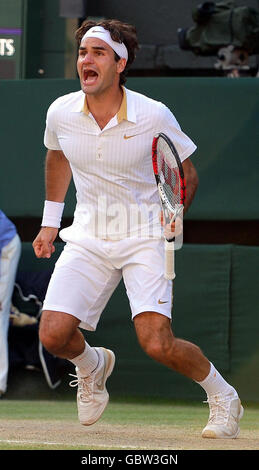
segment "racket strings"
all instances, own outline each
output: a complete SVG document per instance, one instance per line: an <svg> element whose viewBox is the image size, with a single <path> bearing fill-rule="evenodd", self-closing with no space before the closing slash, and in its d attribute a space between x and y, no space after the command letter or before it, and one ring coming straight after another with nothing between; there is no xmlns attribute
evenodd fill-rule
<svg viewBox="0 0 259 470"><path fill-rule="evenodd" d="M164 140L160 139L158 143L157 150L157 168L159 177L165 193L167 197L173 206L177 204L181 204L182 200L182 194L180 177L179 170L176 160L173 155L171 150L167 144Z"/></svg>

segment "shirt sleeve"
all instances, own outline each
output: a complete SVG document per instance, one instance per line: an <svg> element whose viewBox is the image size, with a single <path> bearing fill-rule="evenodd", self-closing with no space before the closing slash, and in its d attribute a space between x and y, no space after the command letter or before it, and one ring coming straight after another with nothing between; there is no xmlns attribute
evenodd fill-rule
<svg viewBox="0 0 259 470"><path fill-rule="evenodd" d="M192 154L197 148L193 141L182 131L180 126L178 122L173 114L165 105L161 104L162 107L161 112L159 126L159 131L167 135L172 141L178 152L180 158L182 162Z"/></svg>
<svg viewBox="0 0 259 470"><path fill-rule="evenodd" d="M56 116L55 109L53 109L53 103L49 108L47 113L46 124L44 135L44 143L45 147L51 150L62 150L60 146L56 130L57 127L56 122Z"/></svg>

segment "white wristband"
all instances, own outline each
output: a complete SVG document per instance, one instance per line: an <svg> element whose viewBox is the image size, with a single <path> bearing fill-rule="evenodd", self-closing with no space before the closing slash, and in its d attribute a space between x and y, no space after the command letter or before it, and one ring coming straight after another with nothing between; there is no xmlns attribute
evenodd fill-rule
<svg viewBox="0 0 259 470"><path fill-rule="evenodd" d="M62 216L64 208L64 203L63 203L52 201L45 200L44 206L43 215L41 226L44 227L50 227L59 228L60 226Z"/></svg>

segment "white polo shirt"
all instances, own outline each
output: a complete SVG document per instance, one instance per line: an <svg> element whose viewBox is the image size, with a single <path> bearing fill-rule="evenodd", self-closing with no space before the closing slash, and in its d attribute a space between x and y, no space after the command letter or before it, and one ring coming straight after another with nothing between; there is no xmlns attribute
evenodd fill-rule
<svg viewBox="0 0 259 470"><path fill-rule="evenodd" d="M72 226L62 230L59 234L64 241L82 242L89 237L108 239L119 239L127 237L161 237L162 233L159 219L160 203L152 166L152 141L155 134L162 131L173 140L182 161L189 157L196 150L196 145L182 131L175 117L165 105L133 91L123 88L124 95L119 112L108 123L105 128L101 129L88 109L85 94L81 91L64 95L53 102L48 110L44 140L45 147L54 150L62 150L70 164L76 189L77 203Z"/></svg>

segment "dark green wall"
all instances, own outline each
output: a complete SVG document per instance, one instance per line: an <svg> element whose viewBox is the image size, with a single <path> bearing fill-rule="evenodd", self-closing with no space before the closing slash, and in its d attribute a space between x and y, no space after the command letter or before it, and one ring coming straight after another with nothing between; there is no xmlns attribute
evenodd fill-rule
<svg viewBox="0 0 259 470"><path fill-rule="evenodd" d="M40 56L40 68L43 71L42 78L46 79L49 78L65 78L65 59L66 37L66 19L59 16L59 2L56 0L42 0L42 8L41 13L42 17L41 28L39 32L41 39L41 47L39 52ZM29 74L27 78L30 78Z"/></svg>
<svg viewBox="0 0 259 470"><path fill-rule="evenodd" d="M258 220L258 130L258 79L225 79L131 78L128 82L128 87L165 102L173 111L184 129L199 146L192 159L199 172L200 186L192 207L187 215L190 220ZM175 282L173 326L177 335L198 343L206 354L233 384L238 387L245 400L258 400L258 285L259 248L228 245L185 245L176 255L177 278ZM1 209L9 216L30 216L41 217L44 197L44 160L46 150L43 145L43 135L47 108L56 97L79 89L79 82L69 80L27 80L23 81L2 81L0 88L1 163L0 184ZM136 340L124 288L121 284L107 306L96 333L89 333L90 343L113 347L118 356L117 367L111 379L111 390L116 394L150 395L150 389L154 395L178 398L202 399L202 392L197 385L157 364L143 354ZM29 252L21 260L20 268L48 269L48 261L35 259L30 245L26 245ZM75 199L72 187L67 200L65 215L72 216Z"/></svg>
<svg viewBox="0 0 259 470"><path fill-rule="evenodd" d="M183 129L194 141L199 146L192 159L199 173L200 184L195 200L186 217L193 220L257 220L259 216L258 202L259 198L258 176L259 172L258 145L259 81L250 77L237 80L222 78L129 78L127 83L128 87L161 101L168 105L179 121ZM43 172L46 149L43 144L43 136L47 109L54 99L66 93L79 90L79 81L58 79L38 80L10 81L2 80L0 88L1 115L0 113L1 151L0 198L2 209L10 216L41 216L44 193L44 176ZM72 216L74 207L74 194L72 189L66 203L65 215Z"/></svg>
<svg viewBox="0 0 259 470"><path fill-rule="evenodd" d="M175 335L197 344L223 375L230 382L237 388L243 401L259 401L259 379L258 374L259 352L258 292L259 278L259 248L228 245L189 245L176 252L176 278L174 282L174 300L172 324ZM105 308L96 331L86 333L87 341L94 346L102 345L114 350L117 358L115 370L108 382L112 396L138 396L196 400L202 400L206 398L203 390L194 382L170 370L147 357L137 342L128 301L123 282L121 282ZM23 243L23 249L19 267L20 274L24 271L36 272L53 269L54 263L62 250L63 244L56 244L56 251L51 260L43 259L39 260L35 257L30 243ZM65 394L70 397L69 387L65 386L68 378L64 377ZM34 392L35 398L42 393L42 389ZM10 391L14 396L16 391Z"/></svg>

